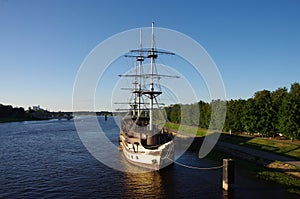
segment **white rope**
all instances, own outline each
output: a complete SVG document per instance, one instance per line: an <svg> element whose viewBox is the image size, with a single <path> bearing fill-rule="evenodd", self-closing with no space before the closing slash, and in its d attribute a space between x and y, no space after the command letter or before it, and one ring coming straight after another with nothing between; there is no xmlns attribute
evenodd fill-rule
<svg viewBox="0 0 300 199"><path fill-rule="evenodd" d="M172 145L168 148L170 149L168 150L166 155L165 156L165 157L160 158L162 159L166 159L166 158L172 161L176 164L181 166L184 167L191 169L200 170L210 170L219 169L223 167L224 165L217 166L211 167L197 167L184 164L173 160L169 158L170 151L173 149L174 145Z"/></svg>
<svg viewBox="0 0 300 199"><path fill-rule="evenodd" d="M198 167L187 165L174 161L174 163L179 165L183 167L189 168L189 169L204 170L210 170L219 169L223 167L224 165L212 167Z"/></svg>
<svg viewBox="0 0 300 199"><path fill-rule="evenodd" d="M168 159L175 163L176 164L181 165L179 166L185 167L190 169L203 170L210 170L219 169L223 168L224 165L212 167L197 167L188 165L178 162L175 161L169 158L169 155L171 151L172 149L173 151L174 145L170 145L172 146L169 146L169 149L166 155L164 156L166 157L161 157L162 160L163 158L163 160L167 158Z"/></svg>

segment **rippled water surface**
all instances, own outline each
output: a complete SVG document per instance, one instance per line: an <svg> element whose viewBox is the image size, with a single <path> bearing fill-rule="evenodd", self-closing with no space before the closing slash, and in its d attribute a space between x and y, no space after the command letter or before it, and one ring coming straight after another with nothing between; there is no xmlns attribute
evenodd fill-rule
<svg viewBox="0 0 300 199"><path fill-rule="evenodd" d="M217 170L201 171L188 169L175 164L161 171L138 174L126 173L120 172L110 168L96 160L87 150L83 145L78 135L73 121L61 120L55 120L51 121L39 121L8 123L0 124L0 198L61 198L65 197L86 198L139 198L143 197L152 198L227 198L226 194L221 190L221 169ZM259 181L242 172L237 168L236 179L236 188L234 194L229 196L229 198L298 198L275 185ZM217 163L210 160L199 160L196 154L191 152L187 152L178 160L182 163L204 167L215 166ZM101 117L99 117L99 122L104 123L109 132L107 135L117 146L119 130L112 117L106 121Z"/></svg>

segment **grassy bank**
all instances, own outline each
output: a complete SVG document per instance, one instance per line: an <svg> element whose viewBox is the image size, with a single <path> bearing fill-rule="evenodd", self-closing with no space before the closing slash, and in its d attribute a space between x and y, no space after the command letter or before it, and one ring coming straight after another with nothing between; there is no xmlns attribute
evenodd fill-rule
<svg viewBox="0 0 300 199"><path fill-rule="evenodd" d="M258 172L256 173L256 177L263 179L267 181L271 181L280 184L286 188L288 192L294 193L300 195L300 179L298 179L280 172L272 170L270 171L266 170L268 171L264 171Z"/></svg>
<svg viewBox="0 0 300 199"><path fill-rule="evenodd" d="M300 159L300 144L295 142L278 140L269 138L252 137L248 136L242 136L234 135L222 134L220 138L221 141L230 143L246 147L270 152L275 153L279 155L290 157L292 157Z"/></svg>
<svg viewBox="0 0 300 199"><path fill-rule="evenodd" d="M269 138L265 138L249 136L231 135L223 133L222 133L220 137L220 141L226 142L246 147L270 152L275 153L279 155L296 158L300 159L300 143L298 142L292 142L288 140L282 141L284 140L278 140ZM171 129L178 130L180 126L180 131L185 134L189 134L193 135L195 131L196 132L198 133L195 135L200 137L206 135L207 129L205 129L199 128L195 126L181 125L173 123L168 122L165 126Z"/></svg>
<svg viewBox="0 0 300 199"><path fill-rule="evenodd" d="M191 126L179 124L168 122L165 125L165 127L178 131L178 130L182 132L183 133L187 134L194 135L194 132L198 132L196 134L196 136L205 136L207 131L207 129L203 129L196 126Z"/></svg>

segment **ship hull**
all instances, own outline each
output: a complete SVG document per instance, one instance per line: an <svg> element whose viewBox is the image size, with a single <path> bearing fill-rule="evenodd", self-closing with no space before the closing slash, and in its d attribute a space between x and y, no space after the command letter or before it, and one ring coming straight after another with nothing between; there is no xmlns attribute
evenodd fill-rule
<svg viewBox="0 0 300 199"><path fill-rule="evenodd" d="M134 165L152 170L159 170L164 168L170 165L174 162L174 144L173 140L170 141L161 145L155 149L148 149L142 146L136 137L134 141L128 141L128 138L121 134L120 137L120 147L123 153L123 154L127 161Z"/></svg>

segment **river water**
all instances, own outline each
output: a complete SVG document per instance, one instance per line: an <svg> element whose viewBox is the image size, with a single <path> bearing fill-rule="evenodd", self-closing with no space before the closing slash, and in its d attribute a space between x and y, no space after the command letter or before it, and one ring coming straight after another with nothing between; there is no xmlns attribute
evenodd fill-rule
<svg viewBox="0 0 300 199"><path fill-rule="evenodd" d="M115 198L272 198L298 198L294 195L288 193L277 185L258 180L236 167L236 185L234 193L228 194L221 189L222 179L222 170L192 170L175 164L161 171L144 173L131 173L121 172L108 167L95 159L84 146L79 138L73 120L52 120L48 121L39 121L4 123L0 124L0 198ZM178 161L182 163L202 167L216 166L218 163L208 159L200 160L194 152L187 151ZM113 118L109 117L107 122L102 116L97 119L110 128L110 133L106 135L117 145L119 130Z"/></svg>

